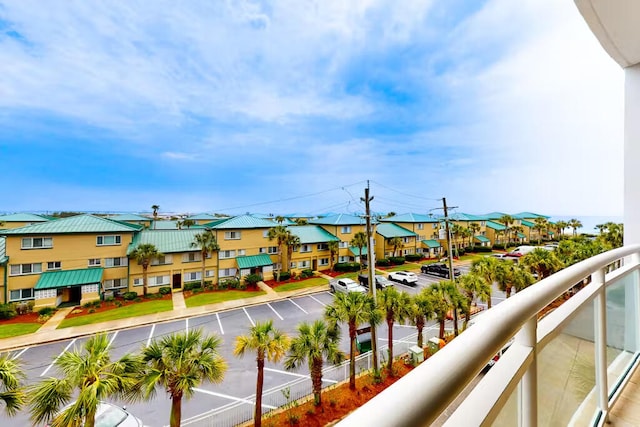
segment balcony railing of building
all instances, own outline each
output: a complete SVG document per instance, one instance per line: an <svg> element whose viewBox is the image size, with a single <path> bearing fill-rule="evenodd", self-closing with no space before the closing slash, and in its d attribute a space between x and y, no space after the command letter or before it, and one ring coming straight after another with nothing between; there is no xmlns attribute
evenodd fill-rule
<svg viewBox="0 0 640 427"><path fill-rule="evenodd" d="M639 363L640 337L640 293L639 289L640 245L630 245L601 254L569 267L518 293L487 311L472 326L421 365L339 423L341 427L370 425L371 420L376 420L376 425L399 426L429 426L481 372L489 360L510 343L508 350L464 399L446 422L445 426L545 426L549 425L602 426L625 385ZM538 320L538 312L585 280L590 280L587 285L557 308Z"/></svg>

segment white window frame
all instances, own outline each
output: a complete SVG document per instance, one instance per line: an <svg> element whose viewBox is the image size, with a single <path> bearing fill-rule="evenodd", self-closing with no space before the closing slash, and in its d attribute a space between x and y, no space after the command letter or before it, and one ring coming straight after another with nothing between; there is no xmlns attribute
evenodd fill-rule
<svg viewBox="0 0 640 427"><path fill-rule="evenodd" d="M322 258L320 259L319 260L319 265L321 266L325 266L329 265L329 258Z"/></svg>
<svg viewBox="0 0 640 427"><path fill-rule="evenodd" d="M21 249L27 250L36 249L48 249L53 248L53 241L52 237L26 237L21 239ZM34 244L38 241L39 245Z"/></svg>
<svg viewBox="0 0 640 427"><path fill-rule="evenodd" d="M339 245L340 250L341 249L348 248L349 246L349 242L345 241L341 241Z"/></svg>
<svg viewBox="0 0 640 427"><path fill-rule="evenodd" d="M117 257L113 258L105 258L105 267L108 268L126 267L128 264L128 258L124 257Z"/></svg>
<svg viewBox="0 0 640 427"><path fill-rule="evenodd" d="M235 277L237 270L236 268L228 268L224 269L220 269L219 272L219 278L222 278Z"/></svg>
<svg viewBox="0 0 640 427"><path fill-rule="evenodd" d="M224 236L224 240L240 240L241 238L241 232L239 231L225 231Z"/></svg>
<svg viewBox="0 0 640 427"><path fill-rule="evenodd" d="M424 224L422 223L418 223L417 225L417 229L419 230L423 230L424 228Z"/></svg>
<svg viewBox="0 0 640 427"><path fill-rule="evenodd" d="M51 262L47 262L47 271L50 271L61 270L61 261L49 261Z"/></svg>
<svg viewBox="0 0 640 427"><path fill-rule="evenodd" d="M185 272L184 275L184 282L202 281L202 276L201 271L196 271L194 272Z"/></svg>
<svg viewBox="0 0 640 427"><path fill-rule="evenodd" d="M205 270L205 278L214 277L215 277L215 270Z"/></svg>
<svg viewBox="0 0 640 427"><path fill-rule="evenodd" d="M10 301L19 301L30 300L35 299L34 290L33 288L24 288L22 289L11 289L9 295ZM12 294L15 292L19 292L20 294L19 298L14 298ZM29 291L27 292L31 294L28 296L24 295L25 291Z"/></svg>
<svg viewBox="0 0 640 427"><path fill-rule="evenodd" d="M148 277L148 286L166 286L170 284L170 275L161 275L159 276L154 276Z"/></svg>
<svg viewBox="0 0 640 427"><path fill-rule="evenodd" d="M300 253L305 253L312 252L312 245L308 244L304 244L300 246Z"/></svg>
<svg viewBox="0 0 640 427"><path fill-rule="evenodd" d="M321 243L317 244L317 250L320 251L324 251L329 250L328 244L326 243Z"/></svg>
<svg viewBox="0 0 640 427"><path fill-rule="evenodd" d="M167 265L172 264L172 255L163 255L162 257L154 258L150 261L152 266L161 265Z"/></svg>
<svg viewBox="0 0 640 427"><path fill-rule="evenodd" d="M348 262L350 261L350 257L348 256L340 256L339 255L338 260L339 263Z"/></svg>
<svg viewBox="0 0 640 427"><path fill-rule="evenodd" d="M234 250L223 250L219 251L219 259L228 259L235 258L236 256L236 251Z"/></svg>
<svg viewBox="0 0 640 427"><path fill-rule="evenodd" d="M100 267L101 265L101 259L99 258L90 258L92 259L88 259L88 267Z"/></svg>
<svg viewBox="0 0 640 427"><path fill-rule="evenodd" d="M341 234L349 234L353 231L352 230L351 226L342 226L341 229Z"/></svg>
<svg viewBox="0 0 640 427"><path fill-rule="evenodd" d="M310 261L308 260L298 261L298 268L303 269L309 268L310 266Z"/></svg>
<svg viewBox="0 0 640 427"><path fill-rule="evenodd" d="M25 275L38 274L42 273L42 263L27 263L25 264L14 264L10 265L10 276L16 276ZM26 266L29 266L29 271L25 272ZM18 267L17 272L15 267Z"/></svg>
<svg viewBox="0 0 640 427"><path fill-rule="evenodd" d="M119 289L126 288L127 286L127 279L125 278L118 278L116 279L110 279L104 280L104 290Z"/></svg>
<svg viewBox="0 0 640 427"><path fill-rule="evenodd" d="M184 263L197 262L201 262L202 260L202 256L201 252L187 252L189 253L184 253L182 257L182 262Z"/></svg>
<svg viewBox="0 0 640 427"><path fill-rule="evenodd" d="M121 245L122 240L122 236L120 235L98 235L100 236L96 236L96 246L114 246ZM110 239L113 238L113 243L105 243L105 240Z"/></svg>

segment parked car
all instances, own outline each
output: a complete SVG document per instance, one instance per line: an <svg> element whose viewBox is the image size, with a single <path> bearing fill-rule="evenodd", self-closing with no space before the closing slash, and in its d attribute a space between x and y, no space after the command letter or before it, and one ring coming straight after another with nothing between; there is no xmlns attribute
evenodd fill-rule
<svg viewBox="0 0 640 427"><path fill-rule="evenodd" d="M537 248L534 246L520 246L515 248L509 252L504 256L509 257L520 257L525 255L531 252Z"/></svg>
<svg viewBox="0 0 640 427"><path fill-rule="evenodd" d="M127 411L125 407L121 407L104 401L100 401L97 410L95 417L95 427L143 427L143 422L129 412Z"/></svg>
<svg viewBox="0 0 640 427"><path fill-rule="evenodd" d="M367 289L354 281L354 280L347 278L343 278L341 279L334 280L330 282L330 291L333 293L339 292L343 293L354 292L366 293Z"/></svg>
<svg viewBox="0 0 640 427"><path fill-rule="evenodd" d="M376 284L376 288L381 290L394 284L388 280L388 279L381 275L375 275L374 278ZM358 277L358 280L361 286L368 288L368 275L364 274L360 274Z"/></svg>
<svg viewBox="0 0 640 427"><path fill-rule="evenodd" d="M398 272L393 272L389 274L388 278L390 280L402 283L406 285L412 284L413 285L417 284L418 278L416 274L412 272L404 271L396 271Z"/></svg>
<svg viewBox="0 0 640 427"><path fill-rule="evenodd" d="M421 266L421 272L427 274L435 275L443 277L448 279L450 276L449 268L446 264L438 263L430 264ZM461 275L461 272L458 268L453 268L455 278Z"/></svg>

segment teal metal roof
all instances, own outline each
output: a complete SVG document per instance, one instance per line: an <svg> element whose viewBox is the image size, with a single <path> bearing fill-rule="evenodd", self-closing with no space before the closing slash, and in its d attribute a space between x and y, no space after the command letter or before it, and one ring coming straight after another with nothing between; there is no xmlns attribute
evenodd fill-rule
<svg viewBox="0 0 640 427"><path fill-rule="evenodd" d="M152 220L152 218L146 217L140 215L134 214L119 214L121 215L116 215L108 217L108 219L109 219L122 222L147 222Z"/></svg>
<svg viewBox="0 0 640 427"><path fill-rule="evenodd" d="M309 224L328 225L366 225L366 220L358 216L351 215L347 214L338 214L330 216L309 220Z"/></svg>
<svg viewBox="0 0 640 427"><path fill-rule="evenodd" d="M272 221L255 217L251 215L242 215L236 217L230 218L211 226L209 224L205 224L205 226L212 229L223 230L244 229L267 228L271 228L279 224Z"/></svg>
<svg viewBox="0 0 640 427"><path fill-rule="evenodd" d="M511 216L516 219L530 219L541 218L545 218L547 219L551 217L543 215L542 215L530 212L521 212L511 215Z"/></svg>
<svg viewBox="0 0 640 427"><path fill-rule="evenodd" d="M196 220L203 220L212 221L220 218L213 215L206 213L201 213L199 214L195 214L188 217L185 219Z"/></svg>
<svg viewBox="0 0 640 427"><path fill-rule="evenodd" d="M291 231L291 233L299 237L301 244L318 243L333 241L339 241L340 239L325 230L321 227L317 225L306 225L302 226L288 226L287 229Z"/></svg>
<svg viewBox="0 0 640 427"><path fill-rule="evenodd" d="M45 272L41 274L39 279L34 288L36 290L59 288L71 286L75 286L91 284L98 284L102 282L103 268L87 268L89 269L65 270L61 271Z"/></svg>
<svg viewBox="0 0 640 427"><path fill-rule="evenodd" d="M524 220L521 220L521 224L523 225L531 228L534 227L535 224L532 222Z"/></svg>
<svg viewBox="0 0 640 427"><path fill-rule="evenodd" d="M483 221L487 219L485 216L481 215L475 215L463 213L454 213L449 216L449 217L454 220L461 221Z"/></svg>
<svg viewBox="0 0 640 427"><path fill-rule="evenodd" d="M381 222L404 223L438 223L438 218L432 215L431 216L422 214L408 213L397 215L391 217L383 218L378 219Z"/></svg>
<svg viewBox="0 0 640 427"><path fill-rule="evenodd" d="M132 242L129 246L127 253L131 254L139 244L151 244L155 246L157 250L163 254L200 251L200 249L191 245L195 238L195 235L206 231L202 228L198 229L193 227L189 229L175 230L151 230L153 229L144 230L136 234Z"/></svg>
<svg viewBox="0 0 640 427"><path fill-rule="evenodd" d="M177 220L160 220L156 221L152 221L149 228L153 230L179 230ZM193 224L188 229L197 229L201 230L205 228L205 226L197 224ZM187 229L183 224L182 229Z"/></svg>
<svg viewBox="0 0 640 427"><path fill-rule="evenodd" d="M517 233L518 238L524 239L525 237L526 239L526 235L522 233Z"/></svg>
<svg viewBox="0 0 640 427"><path fill-rule="evenodd" d="M34 214L28 213L16 213L12 214L4 215L0 216L0 222L44 222L49 220L42 216Z"/></svg>
<svg viewBox="0 0 640 427"><path fill-rule="evenodd" d="M482 243L490 242L490 239L484 236L480 235L478 235L474 236L475 239Z"/></svg>
<svg viewBox="0 0 640 427"><path fill-rule="evenodd" d="M361 253L358 247L349 247L349 251L355 256L367 255L368 251L368 247L366 246L365 245L362 249L362 251Z"/></svg>
<svg viewBox="0 0 640 427"><path fill-rule="evenodd" d="M486 226L489 228L496 230L505 230L506 227L503 224L492 221L487 221Z"/></svg>
<svg viewBox="0 0 640 427"><path fill-rule="evenodd" d="M395 224L391 223L382 223L377 225L376 229L376 233L386 238L401 237L410 237L417 236L417 234L413 232Z"/></svg>
<svg viewBox="0 0 640 427"><path fill-rule="evenodd" d="M89 233L123 233L136 231L139 227L129 224L127 224L87 214L58 219L54 221L48 221L23 227L1 231L0 233L4 235L22 235L45 234Z"/></svg>
<svg viewBox="0 0 640 427"><path fill-rule="evenodd" d="M498 220L503 216L507 215L507 214L500 212L494 212L490 213L482 215L477 215L481 217L482 217L486 220Z"/></svg>
<svg viewBox="0 0 640 427"><path fill-rule="evenodd" d="M236 261L239 269L245 269L263 266L272 265L273 263L269 255L265 254L258 254L260 255L246 256L242 256L236 257Z"/></svg>
<svg viewBox="0 0 640 427"><path fill-rule="evenodd" d="M441 245L439 241L431 239L427 240L422 240L421 243L425 246L429 248L437 248L441 247Z"/></svg>

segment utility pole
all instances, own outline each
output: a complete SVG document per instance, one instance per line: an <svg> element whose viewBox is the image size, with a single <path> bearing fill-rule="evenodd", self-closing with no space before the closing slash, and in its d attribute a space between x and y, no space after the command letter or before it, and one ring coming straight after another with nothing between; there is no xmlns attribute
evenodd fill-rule
<svg viewBox="0 0 640 427"><path fill-rule="evenodd" d="M368 270L369 293L376 301L375 265L374 253L373 246L373 239L371 227L371 219L370 206L369 204L373 197L369 197L369 180L367 180L367 186L364 191L364 198L360 199L365 202L365 208L366 212L365 216L366 220L367 248ZM371 325L371 343L373 355L373 362L374 374L375 376L379 375L378 347L377 344L377 325ZM363 256L361 252L359 256Z"/></svg>
<svg viewBox="0 0 640 427"><path fill-rule="evenodd" d="M449 277L451 281L455 279L453 267L452 245L451 240L450 229L448 217L448 208L446 203L446 199L444 196L442 200L443 202L444 217L446 234L448 257L448 262L449 272L450 276Z"/></svg>

